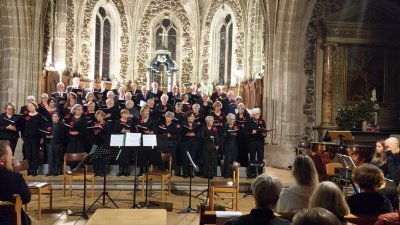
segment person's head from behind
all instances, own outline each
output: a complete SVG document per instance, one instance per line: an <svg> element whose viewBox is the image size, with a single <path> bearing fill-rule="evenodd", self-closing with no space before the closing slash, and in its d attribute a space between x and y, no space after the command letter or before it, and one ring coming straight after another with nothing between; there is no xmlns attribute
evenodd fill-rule
<svg viewBox="0 0 400 225"><path fill-rule="evenodd" d="M316 208L308 209L304 209L297 212L293 218L292 221L293 225L339 225L341 224L336 216L331 212L326 209L318 207Z"/></svg>
<svg viewBox="0 0 400 225"><path fill-rule="evenodd" d="M310 157L306 155L298 155L295 160L293 166L292 170L292 174L297 184L307 186L313 186L318 184L318 174L315 167L314 163Z"/></svg>
<svg viewBox="0 0 400 225"><path fill-rule="evenodd" d="M253 194L255 200L256 206L256 208L263 209L274 209L279 198L280 193L282 189L282 185L280 181L276 178L264 173L255 178L255 179L251 185L252 194Z"/></svg>
<svg viewBox="0 0 400 225"><path fill-rule="evenodd" d="M384 186L384 176L382 171L374 165L365 163L367 164L362 164L361 166L357 167L353 170L353 179L354 183L358 184L362 192L379 191L377 190Z"/></svg>
<svg viewBox="0 0 400 225"><path fill-rule="evenodd" d="M3 140L1 140L0 143L0 168L4 168L7 170L12 171L13 167L13 159L14 159L10 145L9 141Z"/></svg>
<svg viewBox="0 0 400 225"><path fill-rule="evenodd" d="M319 183L310 198L309 203L309 208L321 207L328 210L337 216L344 216L350 213L349 207L342 192L338 186L334 183L329 181L325 181L320 183Z"/></svg>

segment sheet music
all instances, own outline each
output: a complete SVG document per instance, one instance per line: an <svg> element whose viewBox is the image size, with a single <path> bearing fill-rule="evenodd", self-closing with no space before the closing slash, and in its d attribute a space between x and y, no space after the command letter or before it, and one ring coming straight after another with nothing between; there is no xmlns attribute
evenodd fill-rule
<svg viewBox="0 0 400 225"><path fill-rule="evenodd" d="M124 146L124 142L125 136L122 134L113 134L112 136L111 134L110 146Z"/></svg>
<svg viewBox="0 0 400 225"><path fill-rule="evenodd" d="M141 146L141 133L126 133L125 144L125 146Z"/></svg>
<svg viewBox="0 0 400 225"><path fill-rule="evenodd" d="M157 146L157 140L156 135L152 134L148 134L150 135L143 135L143 146L150 146L152 147Z"/></svg>

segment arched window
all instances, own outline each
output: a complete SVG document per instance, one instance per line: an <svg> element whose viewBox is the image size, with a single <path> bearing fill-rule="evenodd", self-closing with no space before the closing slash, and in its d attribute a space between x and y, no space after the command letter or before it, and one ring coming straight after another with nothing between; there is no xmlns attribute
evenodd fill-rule
<svg viewBox="0 0 400 225"><path fill-rule="evenodd" d="M221 27L219 35L220 39L219 38L220 43L219 50L220 55L219 56L219 70L218 85L222 85L226 84L230 86L231 84L231 76L232 54L233 32L233 27L231 15L228 14L225 18L224 22Z"/></svg>
<svg viewBox="0 0 400 225"><path fill-rule="evenodd" d="M170 19L163 19L156 27L156 38L155 36L156 49L159 49L163 47L168 49L171 53L171 58L172 60L176 60L176 56L177 38L177 32L176 28Z"/></svg>
<svg viewBox="0 0 400 225"><path fill-rule="evenodd" d="M110 17L104 8L100 7L97 13L96 18L96 23L95 46L95 66L94 73L95 77L98 76L103 80L110 80L110 65L111 43L111 24Z"/></svg>

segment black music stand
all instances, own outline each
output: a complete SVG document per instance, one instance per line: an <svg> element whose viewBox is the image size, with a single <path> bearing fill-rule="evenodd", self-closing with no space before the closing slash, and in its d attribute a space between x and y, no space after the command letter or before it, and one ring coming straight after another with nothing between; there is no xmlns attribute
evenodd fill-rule
<svg viewBox="0 0 400 225"><path fill-rule="evenodd" d="M197 172L198 170L198 168L193 161L191 156L189 152L190 151L186 151L186 154L188 158L190 163L189 166L189 203L188 207L185 208L179 211L178 214L185 213L196 212L197 214L198 210L192 208L191 204L192 194L192 177L194 172L193 170L194 168Z"/></svg>
<svg viewBox="0 0 400 225"><path fill-rule="evenodd" d="M121 150L117 148L116 148L100 146L98 147L97 147L94 153L92 158L99 158L103 159L106 165L105 166L109 165L117 160L120 154ZM111 202L112 202L115 207L119 208L114 201L109 195L109 194L106 190L106 177L107 177L106 173L104 173L103 186L103 191L89 208L88 210L90 210L96 203L100 203L103 207L107 204ZM106 197L108 198L109 202L105 202ZM100 198L102 198L102 202L100 202Z"/></svg>
<svg viewBox="0 0 400 225"><path fill-rule="evenodd" d="M148 177L149 169L150 165L160 165L162 161L161 156L161 152L155 148L153 148L157 146L157 136L155 135L143 135L142 137L143 149L140 153L137 160L137 164L142 167L144 167L145 173L146 179L145 177L146 182L145 195L145 201L143 202L139 202L138 204L138 208L142 208L154 206L159 206L159 204L152 202L148 200ZM150 137L151 136L155 137L156 138L151 140L146 137Z"/></svg>
<svg viewBox="0 0 400 225"><path fill-rule="evenodd" d="M87 210L86 209L86 186L87 188L86 181L87 169L87 165L92 156L92 153L90 153L86 155L72 171L69 171L66 173L71 174L77 171L81 168L85 169L84 170L84 189L83 204L83 208L81 212L70 213L69 216L78 216L82 217L87 220L88 218L89 211Z"/></svg>
<svg viewBox="0 0 400 225"><path fill-rule="evenodd" d="M344 179L342 176L342 178L347 186L349 182L351 184L356 194L358 192L354 183L353 182L351 175L352 175L352 170L357 167L356 166L354 162L351 158L351 157L346 155L340 154L336 154L339 162L343 167L343 168L345 171Z"/></svg>
<svg viewBox="0 0 400 225"><path fill-rule="evenodd" d="M331 136L332 140L337 140L338 138L340 142L339 145L339 152L342 154L346 154L346 146L344 145L344 141L354 141L354 137L350 131L338 131L334 130L336 131L328 131L329 135Z"/></svg>

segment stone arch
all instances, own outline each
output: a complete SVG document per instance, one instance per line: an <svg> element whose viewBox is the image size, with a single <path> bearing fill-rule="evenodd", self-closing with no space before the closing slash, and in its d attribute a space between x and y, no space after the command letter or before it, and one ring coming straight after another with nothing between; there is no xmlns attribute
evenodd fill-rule
<svg viewBox="0 0 400 225"><path fill-rule="evenodd" d="M217 11L221 8L223 4L227 5L231 10L232 8L233 13L232 17L234 17L236 22L235 26L237 29L237 34L235 42L236 47L234 50L236 57L236 67L243 67L244 51L244 33L243 16L240 5L238 0L224 0L226 1L218 0L212 0L207 16L205 20L202 42L203 46L202 49L202 81L208 82L209 78L209 66L211 62L209 57L210 45L210 33L212 21Z"/></svg>
<svg viewBox="0 0 400 225"><path fill-rule="evenodd" d="M80 70L82 78L87 78L90 71L89 67L91 58L93 52L93 48L94 44L90 45L93 34L89 33L91 25L94 21L97 9L102 1L94 0L87 0L83 10L83 22L81 26L81 53ZM122 0L114 0L110 1L104 1L111 7L116 9L112 10L118 12L119 24L115 24L120 28L120 35L116 35L117 39L119 37L119 49L120 55L119 60L120 68L119 77L115 77L121 81L125 80L128 66L128 47L129 43L128 28L128 24L126 16L126 12ZM115 17L117 17L117 13L115 12Z"/></svg>
<svg viewBox="0 0 400 225"><path fill-rule="evenodd" d="M147 65L150 60L151 52L149 52L151 40L151 32L149 28L152 22L153 18L160 14L160 12L172 12L178 20L182 26L182 32L180 36L181 40L181 61L177 63L179 64L180 82L185 85L189 84L191 80L191 76L193 72L193 66L192 62L193 54L193 39L190 28L190 22L186 12L182 5L178 1L174 0L157 1L153 0L146 6L143 18L140 24L139 33L137 39L138 46L137 47L137 70L138 76L136 76L136 81L140 84L146 84L147 80L146 76L147 72Z"/></svg>

